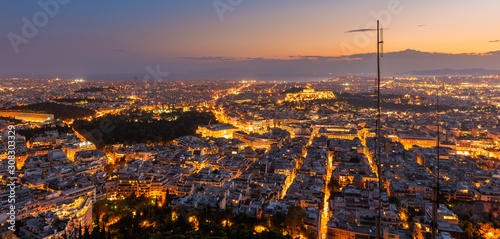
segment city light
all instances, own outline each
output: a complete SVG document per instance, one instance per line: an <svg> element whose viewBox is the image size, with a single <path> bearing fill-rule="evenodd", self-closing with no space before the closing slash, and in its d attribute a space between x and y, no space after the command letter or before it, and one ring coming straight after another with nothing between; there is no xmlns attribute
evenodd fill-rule
<svg viewBox="0 0 500 239"><path fill-rule="evenodd" d="M195 1L83 1L46 0L42 1L4 1L6 13L0 15L7 43L2 50L0 80L0 181L4 186L0 191L0 238L235 238L318 239L339 238L500 239L500 39L494 33L500 19L500 2L494 1L375 1L365 4L355 1L295 1L291 4L268 1L214 0L202 3Z"/></svg>

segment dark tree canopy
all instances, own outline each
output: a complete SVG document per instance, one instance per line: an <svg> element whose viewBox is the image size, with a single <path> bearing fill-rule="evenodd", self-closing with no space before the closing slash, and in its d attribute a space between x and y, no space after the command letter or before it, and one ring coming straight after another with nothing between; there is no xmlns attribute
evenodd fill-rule
<svg viewBox="0 0 500 239"><path fill-rule="evenodd" d="M90 121L74 121L73 128L83 135L90 136L87 138L99 147L106 145L117 143L131 144L138 143L164 143L186 135L194 135L199 125L206 125L211 121L212 123L217 122L212 112L201 112L193 111L178 114L176 120L163 120L165 119L156 120L149 116L142 115L141 117L119 115L110 115ZM102 130L104 124L107 130Z"/></svg>

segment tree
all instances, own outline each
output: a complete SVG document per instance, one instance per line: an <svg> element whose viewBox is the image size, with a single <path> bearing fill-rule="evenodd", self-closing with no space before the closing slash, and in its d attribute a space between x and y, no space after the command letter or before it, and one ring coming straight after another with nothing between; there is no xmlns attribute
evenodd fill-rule
<svg viewBox="0 0 500 239"><path fill-rule="evenodd" d="M389 203L399 205L399 203L400 203L398 198L394 196L390 196L389 199Z"/></svg>
<svg viewBox="0 0 500 239"><path fill-rule="evenodd" d="M81 221L79 224L78 230L78 234L77 238L79 239L83 238L82 232L81 228L82 230L81 225Z"/></svg>
<svg viewBox="0 0 500 239"><path fill-rule="evenodd" d="M304 224L303 219L304 219L306 215L305 214L300 206L290 206L288 210L285 220L285 228L289 235L299 235L304 229L305 231Z"/></svg>
<svg viewBox="0 0 500 239"><path fill-rule="evenodd" d="M83 235L83 238L87 239L91 239L90 238L89 228L87 227L86 226L85 231Z"/></svg>
<svg viewBox="0 0 500 239"><path fill-rule="evenodd" d="M478 223L478 233L482 238L489 239L496 239L500 238L500 229L496 228L493 227L493 223L489 222L482 222Z"/></svg>
<svg viewBox="0 0 500 239"><path fill-rule="evenodd" d="M350 158L349 161L349 162L354 163L360 163L360 159L357 157L352 157L354 158Z"/></svg>
<svg viewBox="0 0 500 239"><path fill-rule="evenodd" d="M112 175L110 174L114 174L113 173L116 168L114 164L109 164L105 166L105 170L108 174Z"/></svg>
<svg viewBox="0 0 500 239"><path fill-rule="evenodd" d="M92 213L93 215L94 221L98 223L100 218L105 215L108 211L107 203L108 202L100 200L102 201L97 201L97 202L93 204L93 209Z"/></svg>
<svg viewBox="0 0 500 239"><path fill-rule="evenodd" d="M337 178L332 178L329 183L328 186L330 190L331 191L335 192L339 192L341 189L341 187Z"/></svg>

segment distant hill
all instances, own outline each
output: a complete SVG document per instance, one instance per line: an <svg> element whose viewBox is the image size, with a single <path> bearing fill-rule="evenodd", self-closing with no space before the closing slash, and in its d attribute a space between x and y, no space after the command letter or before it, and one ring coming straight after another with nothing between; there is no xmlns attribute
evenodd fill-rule
<svg viewBox="0 0 500 239"><path fill-rule="evenodd" d="M413 71L402 73L398 73L398 75L418 75L423 76L421 75L434 76L453 76L457 75L463 76L468 75L466 76L475 75L500 75L500 71L498 70L487 70L483 68L479 68L465 69L458 70L446 68L445 69L427 70L417 71Z"/></svg>
<svg viewBox="0 0 500 239"><path fill-rule="evenodd" d="M296 87L289 89L283 92L282 94L295 93L299 93L303 91L305 89L303 88L299 88Z"/></svg>
<svg viewBox="0 0 500 239"><path fill-rule="evenodd" d="M59 99L53 99L54 101L64 103L70 103L75 104L80 102L97 103L108 102L110 101L104 100L95 99L81 98L61 98Z"/></svg>
<svg viewBox="0 0 500 239"><path fill-rule="evenodd" d="M74 93L93 93L100 92L111 91L115 91L114 87L88 87L90 88L85 88L74 91Z"/></svg>

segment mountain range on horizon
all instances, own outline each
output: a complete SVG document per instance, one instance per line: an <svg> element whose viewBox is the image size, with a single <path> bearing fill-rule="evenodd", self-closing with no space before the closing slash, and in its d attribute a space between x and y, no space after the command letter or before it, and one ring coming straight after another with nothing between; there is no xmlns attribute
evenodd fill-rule
<svg viewBox="0 0 500 239"><path fill-rule="evenodd" d="M160 66L162 72L169 72L168 80L195 80L199 79L212 80L222 79L229 80L281 80L288 81L320 80L338 76L358 75L373 76L376 72L376 53L365 53L345 56L292 56L282 59L248 58L243 59L215 56L180 58L147 62L132 62L128 61L121 64L115 64L103 70L90 71L94 68L90 66L84 67L85 71L69 72L57 72L53 69L50 73L48 68L24 70L18 69L19 72L33 72L28 74L16 74L14 68L8 68L13 64L0 60L0 77L25 77L29 78L44 77L72 77L96 79L141 79L149 73L145 70L146 66ZM500 51L495 51L484 53L472 53L456 54L420 51L408 49L403 51L387 52L381 59L381 68L382 76L421 75L495 75L500 74ZM57 69L75 69L72 62L62 62ZM126 66L127 71L119 70Z"/></svg>
<svg viewBox="0 0 500 239"><path fill-rule="evenodd" d="M443 69L426 70L418 71L413 71L401 73L398 73L398 75L423 76L470 76L493 75L500 75L500 70L487 70L483 68L461 69L454 69L447 68Z"/></svg>

